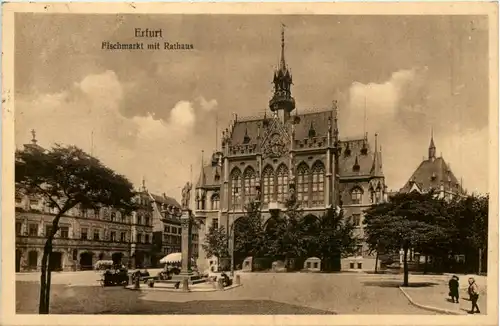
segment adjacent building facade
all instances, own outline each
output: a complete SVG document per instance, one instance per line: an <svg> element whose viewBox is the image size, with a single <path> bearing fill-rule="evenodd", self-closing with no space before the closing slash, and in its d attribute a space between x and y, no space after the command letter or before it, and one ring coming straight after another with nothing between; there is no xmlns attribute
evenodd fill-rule
<svg viewBox="0 0 500 326"><path fill-rule="evenodd" d="M150 193L146 190L145 190L151 201L153 209L153 240L155 251L157 254L153 259L153 265L157 266L160 265L159 261L168 254L181 252L182 236L181 223L180 219L181 213L181 207L177 201L173 198L169 197L164 194L160 196ZM191 236L191 252L196 259L198 255L198 228L193 226Z"/></svg>
<svg viewBox="0 0 500 326"><path fill-rule="evenodd" d="M53 270L79 270L92 269L97 260L112 260L130 267L148 267L151 263L152 239L152 222L148 208L147 205L130 215L123 214L119 211L108 208L102 208L98 210L84 210L75 207L62 217L53 243L54 247L50 264ZM16 197L16 271L40 270L45 239L52 228L52 223L55 213L42 198L25 197Z"/></svg>
<svg viewBox="0 0 500 326"><path fill-rule="evenodd" d="M273 75L274 93L268 104L270 112L258 117L239 117L235 115L229 127L222 132L221 149L213 153L208 164L203 166L196 188L196 202L195 213L198 219L204 220L199 241L203 243L204 235L212 224L225 227L231 239L234 224L244 213L245 204L256 199L262 203L262 214L265 222L275 213L285 209L284 203L290 194L294 195L300 203L306 217L319 217L330 207L342 207L345 217L351 219L357 226L359 235L363 237L363 210L371 205L385 200L386 188L382 165L382 155L375 136L375 143L372 147L366 134L358 139L343 139L337 117L337 103L324 110L309 111L296 109L291 89L292 76L285 60L284 32L282 32L281 55L280 63ZM373 269L374 259L366 254L366 248L361 245L356 256L342 259L342 269ZM200 250L198 265L202 268L210 268L216 263Z"/></svg>
<svg viewBox="0 0 500 326"><path fill-rule="evenodd" d="M180 221L169 217L165 212L179 209L180 205L172 198L165 196L157 196L147 191L144 186L138 191L134 199L138 208L130 214L124 214L120 211L105 207L97 210L92 210L75 207L70 210L61 218L58 231L53 242L54 247L50 263L53 270L79 270L92 269L98 260L111 260L122 263L130 268L145 268L157 265L158 261L165 255L170 252L180 251ZM15 229L16 233L16 272L40 269L44 246L47 234L51 231L53 219L56 213L43 198L39 198L17 195L15 199L16 215ZM44 150L37 143L34 134L32 143L24 145L26 150L33 149ZM159 243L154 241L154 235L160 230L160 239L166 239ZM159 205L170 208L162 213L158 210Z"/></svg>
<svg viewBox="0 0 500 326"><path fill-rule="evenodd" d="M431 190L436 191L439 197L447 199L451 199L457 196L464 196L466 193L459 181L452 171L449 165L442 156L437 157L436 152L436 148L433 135L431 134L430 144L428 150L428 157L422 161L406 183L401 189L400 192L409 192L416 191L420 193L425 193L431 191Z"/></svg>

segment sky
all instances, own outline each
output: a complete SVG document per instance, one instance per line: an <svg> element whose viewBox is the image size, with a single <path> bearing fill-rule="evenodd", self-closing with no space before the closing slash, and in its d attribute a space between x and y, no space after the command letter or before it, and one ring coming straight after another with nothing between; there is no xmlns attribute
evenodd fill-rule
<svg viewBox="0 0 500 326"><path fill-rule="evenodd" d="M377 132L383 155L383 167L388 187L394 190L401 188L426 155L432 128L438 155L442 155L469 191L488 192L488 24L486 16L409 16L193 15L141 15L37 14L16 14L15 35L15 134L17 148L30 141L33 128L40 146L48 147L55 143L73 144L98 157L102 162L127 177L139 188L143 179L150 191L179 199L184 182L197 179L204 149L205 162L216 147L217 134L228 125L233 113L243 116L259 115L267 110L272 91L272 76L279 59L281 23L286 25L286 60L293 74L292 94L296 100L298 110L330 108L333 99L338 101L340 138L362 136L366 130L372 143ZM193 44L194 50L175 51L155 50L108 51L100 49L103 42L135 43L134 28L163 29L163 41Z"/></svg>

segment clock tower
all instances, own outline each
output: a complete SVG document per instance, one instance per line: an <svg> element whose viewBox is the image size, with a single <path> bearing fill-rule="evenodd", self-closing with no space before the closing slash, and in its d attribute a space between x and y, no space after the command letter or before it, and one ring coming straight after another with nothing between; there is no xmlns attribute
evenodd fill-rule
<svg viewBox="0 0 500 326"><path fill-rule="evenodd" d="M292 76L290 71L285 61L284 48L285 48L284 33L284 25L282 25L281 40L281 53L279 66L274 73L273 80L274 90L273 96L269 102L269 106L271 111L279 115L280 119L283 123L287 122L290 117L290 113L295 109L295 101L291 94Z"/></svg>

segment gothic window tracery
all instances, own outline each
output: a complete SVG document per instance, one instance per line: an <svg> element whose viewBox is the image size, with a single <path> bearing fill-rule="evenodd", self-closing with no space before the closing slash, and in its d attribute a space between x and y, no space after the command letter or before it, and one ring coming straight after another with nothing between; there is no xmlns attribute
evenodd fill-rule
<svg viewBox="0 0 500 326"><path fill-rule="evenodd" d="M304 207L308 207L309 195L309 189L310 173L309 168L306 163L301 163L297 169L297 180L296 184L297 190L297 201Z"/></svg>
<svg viewBox="0 0 500 326"><path fill-rule="evenodd" d="M288 168L283 164L278 167L277 174L277 198L278 202L283 202L285 201L288 189Z"/></svg>
<svg viewBox="0 0 500 326"><path fill-rule="evenodd" d="M231 194L232 204L234 208L239 208L240 206L240 201L239 201L241 193L242 183L241 173L239 169L236 168L232 171L231 176Z"/></svg>
<svg viewBox="0 0 500 326"><path fill-rule="evenodd" d="M211 197L211 210L219 210L220 198L218 193L214 193Z"/></svg>
<svg viewBox="0 0 500 326"><path fill-rule="evenodd" d="M256 175L254 169L250 167L245 168L244 177L244 189L245 203L249 203L255 196L255 189Z"/></svg>
<svg viewBox="0 0 500 326"><path fill-rule="evenodd" d="M262 175L263 185L263 201L264 203L268 203L272 200L274 191L274 172L272 167L270 166L266 166L263 171Z"/></svg>
<svg viewBox="0 0 500 326"><path fill-rule="evenodd" d="M351 192L351 200L352 204L361 204L362 196L362 191L359 187L355 187Z"/></svg>
<svg viewBox="0 0 500 326"><path fill-rule="evenodd" d="M325 201L324 194L325 172L325 168L322 162L317 161L312 168L312 200L313 205L323 205Z"/></svg>

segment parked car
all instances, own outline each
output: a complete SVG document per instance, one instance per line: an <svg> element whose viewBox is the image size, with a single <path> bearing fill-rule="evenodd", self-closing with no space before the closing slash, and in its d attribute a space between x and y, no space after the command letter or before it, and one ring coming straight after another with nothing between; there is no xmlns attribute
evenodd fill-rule
<svg viewBox="0 0 500 326"><path fill-rule="evenodd" d="M102 278L100 281L102 286L109 286L128 285L129 281L128 272L126 268L120 267L122 268L116 268L108 269L102 274Z"/></svg>

